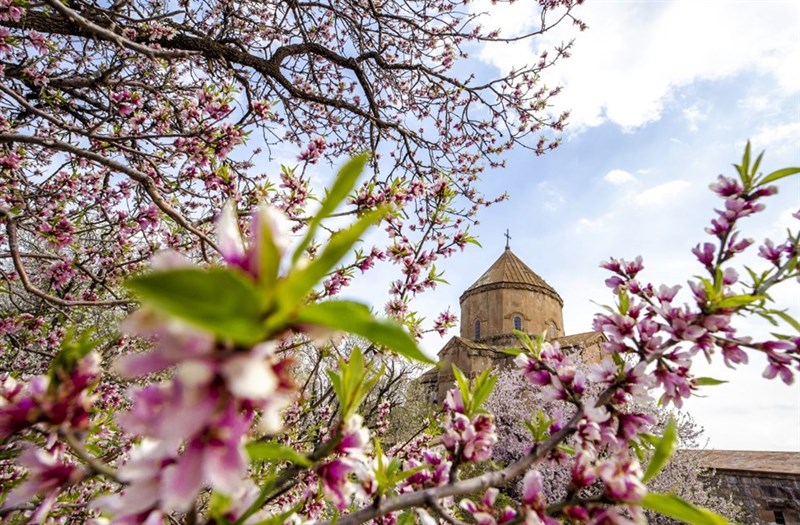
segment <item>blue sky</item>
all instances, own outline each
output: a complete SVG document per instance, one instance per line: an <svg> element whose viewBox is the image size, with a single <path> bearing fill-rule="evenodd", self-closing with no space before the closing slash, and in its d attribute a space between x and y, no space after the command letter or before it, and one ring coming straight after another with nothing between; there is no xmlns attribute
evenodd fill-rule
<svg viewBox="0 0 800 525"><path fill-rule="evenodd" d="M680 285L700 270L689 250L702 239L716 201L708 186L719 173L732 174L731 163L739 161L746 139L751 139L756 150L766 149L765 171L800 164L800 2L632 2L594 1L575 12L590 28L579 35L571 27L536 43L544 46L577 36L572 57L544 78L549 85L563 84L554 113L568 107L573 113L561 147L539 159L524 151L510 153L506 170L485 174L480 186L490 195L509 191L511 200L486 210L474 231L484 248L472 247L440 265L450 284L420 298L415 306L431 317L449 305L457 312L459 295L500 255L504 245L503 231L511 229L513 251L563 295L566 333L589 331L596 302L607 303L612 299L603 282L607 275L597 265L610 256L625 257L644 255L647 281ZM732 371L719 364L702 366L702 373L731 381L708 391L709 397L690 400L685 407L706 430L710 448L800 451L800 381L790 387L760 378L764 361L754 358L747 370ZM800 208L800 181L797 177L782 186L780 195L771 202L766 213L749 223L745 234L758 240L778 235L793 223L789 215ZM537 52L526 43L481 48L474 68L504 71L529 60ZM472 9L491 9L491 22L509 33L525 31L532 17L529 8L518 3L501 8L479 1ZM792 282L774 294L779 304L800 318L800 288ZM430 336L423 341L424 350L434 354L456 331L446 337ZM376 295L367 283L356 283L354 294Z"/></svg>

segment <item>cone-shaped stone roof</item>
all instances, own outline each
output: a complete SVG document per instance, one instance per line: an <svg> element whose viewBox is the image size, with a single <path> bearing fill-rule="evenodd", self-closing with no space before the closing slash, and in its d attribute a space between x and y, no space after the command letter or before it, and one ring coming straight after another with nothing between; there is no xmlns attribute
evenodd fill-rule
<svg viewBox="0 0 800 525"><path fill-rule="evenodd" d="M498 285L504 285L504 287L528 289L532 291L538 291L554 297L563 305L563 301L554 289L532 270L507 247L499 258L492 264L490 268L463 293L460 299L462 301L467 297L489 287L493 288Z"/></svg>

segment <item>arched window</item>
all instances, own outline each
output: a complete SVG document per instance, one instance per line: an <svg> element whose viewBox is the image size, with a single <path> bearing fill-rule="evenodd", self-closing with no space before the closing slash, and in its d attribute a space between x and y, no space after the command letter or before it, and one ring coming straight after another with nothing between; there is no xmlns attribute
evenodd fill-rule
<svg viewBox="0 0 800 525"><path fill-rule="evenodd" d="M514 319L514 329L518 331L522 331L522 321L520 316L515 316Z"/></svg>
<svg viewBox="0 0 800 525"><path fill-rule="evenodd" d="M481 325L480 320L476 320L475 323L475 340L476 340L480 339L481 333Z"/></svg>
<svg viewBox="0 0 800 525"><path fill-rule="evenodd" d="M552 320L549 323L549 335L551 339L553 339L557 337L557 329L555 324Z"/></svg>

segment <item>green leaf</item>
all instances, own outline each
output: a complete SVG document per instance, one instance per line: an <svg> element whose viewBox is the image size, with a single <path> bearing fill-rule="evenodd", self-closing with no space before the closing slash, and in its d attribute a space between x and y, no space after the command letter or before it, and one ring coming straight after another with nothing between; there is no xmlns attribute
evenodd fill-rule
<svg viewBox="0 0 800 525"><path fill-rule="evenodd" d="M714 386L727 383L729 381L721 380L709 377L699 377L694 380L698 386Z"/></svg>
<svg viewBox="0 0 800 525"><path fill-rule="evenodd" d="M527 333L513 329L512 332L523 345L527 349L536 357L538 358L540 351L541 346L541 342L537 339L537 343L534 342Z"/></svg>
<svg viewBox="0 0 800 525"><path fill-rule="evenodd" d="M649 493L641 500L641 506L645 508L669 517L680 520L691 525L727 525L728 523L726 519L706 509L691 504L672 494L656 493Z"/></svg>
<svg viewBox="0 0 800 525"><path fill-rule="evenodd" d="M164 313L172 315L198 327L205 329L220 337L245 345L252 345L262 340L266 333L260 318L260 296L252 284L236 271L216 268L206 270L198 269L183 268L172 270L155 272L132 278L126 284L142 301L146 305Z"/></svg>
<svg viewBox="0 0 800 525"><path fill-rule="evenodd" d="M400 482L417 473L427 468L426 465L420 465L406 470L400 471L393 475L392 479L394 480L395 484ZM400 465L399 461L397 465Z"/></svg>
<svg viewBox="0 0 800 525"><path fill-rule="evenodd" d="M630 448L632 448L637 457L637 458L640 463L645 460L646 454L644 450L643 451L643 446L639 444L635 441L631 441L629 444Z"/></svg>
<svg viewBox="0 0 800 525"><path fill-rule="evenodd" d="M573 456L576 454L576 450L574 447L561 443L556 446L557 449L562 452L568 455Z"/></svg>
<svg viewBox="0 0 800 525"><path fill-rule="evenodd" d="M338 365L338 371L329 370L328 374L331 379L341 411L343 421L356 411L363 400L378 380L381 374L370 375L370 369L365 363L363 355L358 347L354 347L347 361L340 357Z"/></svg>
<svg viewBox="0 0 800 525"><path fill-rule="evenodd" d="M666 464L676 449L678 440L678 433L677 424L674 417L670 416L668 423L665 427L663 435L656 445L653 454L643 477L643 481L647 482L656 476Z"/></svg>
<svg viewBox="0 0 800 525"><path fill-rule="evenodd" d="M525 353L524 350L516 348L511 348L509 349L501 349L500 352L510 355L515 357L521 354Z"/></svg>
<svg viewBox="0 0 800 525"><path fill-rule="evenodd" d="M465 242L475 245L482 248L482 246L477 239L477 238L470 236L468 236L464 238Z"/></svg>
<svg viewBox="0 0 800 525"><path fill-rule="evenodd" d="M312 240L321 221L331 215L336 208L347 196L354 187L357 180L369 159L369 153L362 153L349 160L340 170L332 186L329 190L317 213L309 222L307 233L297 247L292 256L292 266L298 261Z"/></svg>
<svg viewBox="0 0 800 525"><path fill-rule="evenodd" d="M628 313L630 303L630 299L628 295L624 289L620 288L618 293L619 299L619 313L624 316Z"/></svg>
<svg viewBox="0 0 800 525"><path fill-rule="evenodd" d="M333 389L337 399L339 400L340 406L344 406L346 404L342 401L345 399L345 393L343 383L341 378L339 374L332 370L328 370L327 372L332 384Z"/></svg>
<svg viewBox="0 0 800 525"><path fill-rule="evenodd" d="M535 441L540 442L545 440L549 434L549 428L555 420L553 419L549 419L545 413L540 407L532 415L530 421L524 421L523 423L530 432Z"/></svg>
<svg viewBox="0 0 800 525"><path fill-rule="evenodd" d="M230 506L231 502L230 497L214 490L211 495L209 505L209 515L218 523L227 525L231 522L224 516Z"/></svg>
<svg viewBox="0 0 800 525"><path fill-rule="evenodd" d="M470 403L470 396L469 381L463 373L455 364L451 364L452 369L456 383L458 387L462 397L462 401L464 405L465 411L469 411L468 410Z"/></svg>
<svg viewBox="0 0 800 525"><path fill-rule="evenodd" d="M775 315L779 317L791 326L797 331L800 332L800 322L784 311L776 310L771 310L765 313Z"/></svg>
<svg viewBox="0 0 800 525"><path fill-rule="evenodd" d="M791 168L786 168L775 171L769 174L759 181L759 185L763 185L771 183L783 178L799 173L800 173L800 167L789 167Z"/></svg>
<svg viewBox="0 0 800 525"><path fill-rule="evenodd" d="M435 363L421 351L412 336L398 323L388 320L379 320L374 317L367 306L356 302L341 300L332 300L306 306L299 311L293 320L294 323L320 326L361 336L377 345L385 347L408 358L431 364Z"/></svg>
<svg viewBox="0 0 800 525"><path fill-rule="evenodd" d="M84 443L84 448L93 455L97 457L102 457L104 452L102 448L95 443L90 443L86 442L88 443Z"/></svg>
<svg viewBox="0 0 800 525"><path fill-rule="evenodd" d="M62 374L69 375L74 369L78 363L83 358L99 345L101 341L90 339L95 330L92 327L76 335L75 329L70 327L67 331L60 345L60 349L51 362L48 370L48 374L50 381L48 389L55 391L58 387L62 378Z"/></svg>
<svg viewBox="0 0 800 525"><path fill-rule="evenodd" d="M415 517L413 512L409 511L404 511L397 519L396 525L415 525Z"/></svg>
<svg viewBox="0 0 800 525"><path fill-rule="evenodd" d="M714 306L719 309L736 308L748 305L755 302L764 300L766 297L762 295L753 295L745 294L743 295L737 295L726 297L715 304Z"/></svg>
<svg viewBox="0 0 800 525"><path fill-rule="evenodd" d="M650 433L640 433L639 436L643 441L647 443L652 447L657 446L661 438Z"/></svg>
<svg viewBox="0 0 800 525"><path fill-rule="evenodd" d="M498 377L491 375L491 368L486 368L476 380L472 396L472 405L473 411L480 409L481 405L489 398L495 386Z"/></svg>
<svg viewBox="0 0 800 525"><path fill-rule="evenodd" d="M259 264L259 284L263 290L272 290L278 278L278 274L280 269L281 256L281 252L276 244L272 229L269 224L261 224L262 220L270 221L267 215L269 211L262 209L256 213L259 220L256 244L258 248L257 256Z"/></svg>
<svg viewBox="0 0 800 525"><path fill-rule="evenodd" d="M316 284L332 271L334 267L350 250L359 240L361 235L371 226L380 221L387 214L387 208L382 207L365 214L348 228L335 233L330 239L321 254L304 268L295 271L288 275L281 288L278 297L284 311L289 311L298 305Z"/></svg>
<svg viewBox="0 0 800 525"><path fill-rule="evenodd" d="M759 168L765 152L763 150L758 156L752 166L750 173L751 173L751 177L755 177L757 173Z"/></svg>
<svg viewBox="0 0 800 525"><path fill-rule="evenodd" d="M309 467L313 464L307 457L288 446L273 442L251 442L246 445L246 449L251 461L256 461L274 463L290 462L303 467Z"/></svg>
<svg viewBox="0 0 800 525"><path fill-rule="evenodd" d="M745 187L747 188L749 184L750 180L749 173L750 169L750 165L751 145L750 141L748 140L746 145L741 167L740 168L740 173Z"/></svg>

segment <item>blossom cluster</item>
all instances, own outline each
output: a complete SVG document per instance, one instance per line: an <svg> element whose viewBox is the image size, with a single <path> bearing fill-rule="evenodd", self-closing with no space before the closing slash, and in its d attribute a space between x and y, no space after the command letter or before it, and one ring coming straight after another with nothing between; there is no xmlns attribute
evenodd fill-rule
<svg viewBox="0 0 800 525"><path fill-rule="evenodd" d="M443 431L442 442L445 447L454 457L454 461L479 462L488 460L492 454L492 447L497 441L493 414L479 412L471 418L466 414L462 396L458 389L450 389L447 394L444 402L445 416L442 422Z"/></svg>
<svg viewBox="0 0 800 525"><path fill-rule="evenodd" d="M33 377L30 381L23 383L6 374L0 379L0 441L4 440L16 433L32 427L42 427L45 431L69 430L82 431L88 428L90 420L90 412L94 399L90 389L96 382L100 374L100 356L95 352L91 352L77 362L71 370L56 368L53 374Z"/></svg>
<svg viewBox="0 0 800 525"><path fill-rule="evenodd" d="M370 459L366 454L369 448L369 432L363 425L363 419L358 415L352 415L343 425L341 431L341 439L335 449L339 455L316 468L324 494L340 511L345 509L350 505L352 496L356 494L365 502L376 490L374 475Z"/></svg>
<svg viewBox="0 0 800 525"><path fill-rule="evenodd" d="M131 452L128 461L119 469L118 478L128 485L125 491L99 499L96 506L124 522L155 520L174 511L185 512L192 508L199 493L207 484L222 494L235 495L244 489L249 463L244 444L256 417L261 434L274 434L282 429L281 412L291 401L295 388L290 370L291 360L275 355L275 342L259 343L247 349L220 340L210 333L174 317L149 309L140 309L122 323L126 334L152 339L153 348L143 353L126 355L118 359L115 368L122 377L132 378L155 374L174 368L174 376L161 382L130 389L131 409L118 418L123 430L145 437ZM269 229L274 246L282 252L287 247L278 216L266 207L258 209L251 222L252 244L246 248L231 207L227 207L220 220L218 237L223 258L230 267L240 269L258 282L263 268L259 241ZM193 267L176 253L164 252L153 259L154 272Z"/></svg>
<svg viewBox="0 0 800 525"><path fill-rule="evenodd" d="M761 184L748 188L734 179L722 176L711 187L724 201L724 209L719 210L706 231L718 241L698 244L692 251L710 276L689 282L693 304L680 305L677 298L680 287L642 283L637 277L644 267L640 258L630 261L612 259L601 265L615 274L605 283L625 299L616 313L597 315L593 327L610 338L605 348L611 352L637 355L642 363L655 363L654 379L663 390L662 401L680 407L683 400L697 390L698 384L691 372L691 360L700 352L710 361L718 348L727 366L748 363L748 351L764 352L769 362L763 376L770 379L779 376L784 383L791 384L794 378L792 368L800 369L800 336L758 341L738 334L732 319L743 308L758 308L757 303L766 299L763 294L766 288L780 282L799 278L796 265L799 238L791 233L786 241L777 246L768 239L759 249L759 255L771 263L773 267L751 283L740 283L739 273L730 263L731 259L755 242L751 239L740 239L738 221L762 210L765 206L759 200L777 192L777 186ZM748 293L738 295L734 290L735 285L742 285ZM771 311L764 311L767 317L779 315ZM793 215L800 220L800 211Z"/></svg>

